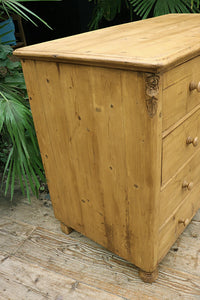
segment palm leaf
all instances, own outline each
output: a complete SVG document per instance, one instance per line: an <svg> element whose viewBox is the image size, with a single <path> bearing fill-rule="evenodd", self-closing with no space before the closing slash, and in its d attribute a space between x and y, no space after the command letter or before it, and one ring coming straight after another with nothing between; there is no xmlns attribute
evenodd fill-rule
<svg viewBox="0 0 200 300"><path fill-rule="evenodd" d="M25 188L28 199L30 199L30 194L29 187L32 191L37 196L40 184L38 178L38 174L42 180L45 176L41 176L43 168L37 142L31 114L30 109L26 106L19 100L19 96L15 97L5 92L0 91L0 110L4 126L8 132L11 142L12 146L9 153L5 167L3 175L3 179L4 181L6 178L5 193L6 195L7 193L9 185L11 188L11 200L13 197L15 181L17 178L20 182L21 187Z"/></svg>
<svg viewBox="0 0 200 300"><path fill-rule="evenodd" d="M130 3L135 13L144 19L148 17L151 13L153 16L157 16L172 13L184 13L199 12L199 0L193 0L195 1L187 0L164 0L166 1L160 0L129 0Z"/></svg>
<svg viewBox="0 0 200 300"><path fill-rule="evenodd" d="M41 22L46 26L51 29L52 29L45 21L32 11L30 10L20 3L21 2L28 2L33 1L31 0L0 0L0 10L3 10L8 16L12 13L14 13L20 16L24 19L28 21L29 21L36 26L38 26L32 18L33 17ZM61 1L59 0L49 0L50 1ZM34 1L40 1L42 0L32 0ZM47 0L43 0L43 1L47 1Z"/></svg>
<svg viewBox="0 0 200 300"><path fill-rule="evenodd" d="M98 0L93 2L97 3L93 12L92 18L90 23L89 26L90 29L97 29L99 26L100 21L104 18L105 19L108 21L112 21L121 10L121 8L123 1L121 0ZM93 0L89 0L90 2Z"/></svg>

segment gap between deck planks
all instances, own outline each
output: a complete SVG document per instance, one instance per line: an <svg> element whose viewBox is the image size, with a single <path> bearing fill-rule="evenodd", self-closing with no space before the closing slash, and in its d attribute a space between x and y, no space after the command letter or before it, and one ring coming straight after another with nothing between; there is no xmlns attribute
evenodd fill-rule
<svg viewBox="0 0 200 300"><path fill-rule="evenodd" d="M156 283L151 285L143 283L138 277L138 271L136 267L108 251L98 245L79 235L67 236L51 232L47 230L7 218L0 219L0 297L7 299L74 299L145 299L182 299L200 299L200 267L198 261L198 255L200 248L200 222L193 221L179 239L162 263L160 267L160 276ZM178 251L172 250L178 248Z"/></svg>

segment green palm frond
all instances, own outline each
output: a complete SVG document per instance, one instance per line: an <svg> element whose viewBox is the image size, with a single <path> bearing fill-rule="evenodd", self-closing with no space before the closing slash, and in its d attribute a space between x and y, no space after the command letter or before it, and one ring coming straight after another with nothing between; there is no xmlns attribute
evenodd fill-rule
<svg viewBox="0 0 200 300"><path fill-rule="evenodd" d="M120 13L122 4L124 2L121 0L114 0L116 1L110 0L97 0L95 1L94 1L96 5L94 10L93 13L92 19L89 26L91 30L92 29L97 29L102 18L104 18L108 21L112 21L115 17L117 13ZM92 2L94 0L89 0L89 2Z"/></svg>
<svg viewBox="0 0 200 300"><path fill-rule="evenodd" d="M42 174L42 165L40 157L31 114L30 110L20 101L20 97L14 97L9 93L4 92L0 92L0 110L1 127L2 129L2 121L10 137L10 152L5 167L3 177L3 181L6 177L5 195L7 193L9 185L11 188L11 200L13 196L14 186L16 179L19 179L20 183L25 187L27 193L27 197L30 198L29 185L33 193L37 194L40 184L36 174L38 173L44 178ZM21 189L24 191L24 188Z"/></svg>
<svg viewBox="0 0 200 300"><path fill-rule="evenodd" d="M18 180L20 184L22 192L26 194L30 201L30 190L37 196L40 185L40 181L45 181L42 162L38 145L31 112L29 104L27 100L27 93L21 66L20 62L11 60L12 49L10 46L0 44L0 166L3 170L2 189L3 187L6 195L10 187L12 201L16 180Z"/></svg>
<svg viewBox="0 0 200 300"><path fill-rule="evenodd" d="M30 10L20 3L20 2L41 1L42 0L38 0L0 0L0 11L4 11L8 16L13 13L18 15L22 17L24 19L28 21L29 21L36 26L37 26L36 22L32 19L34 18L37 20L38 20L48 27L48 28L52 29L45 21L32 11ZM59 1L61 0L49 0L51 1ZM43 0L42 1L50 1L48 0Z"/></svg>
<svg viewBox="0 0 200 300"><path fill-rule="evenodd" d="M172 13L184 13L199 12L199 0L195 1L196 0L190 1L192 0L164 0L166 1L160 0L129 0L130 3L133 8L134 12L144 19L147 18L151 13L153 16L157 16Z"/></svg>
<svg viewBox="0 0 200 300"><path fill-rule="evenodd" d="M103 18L108 21L112 21L121 11L123 6L129 10L130 14L130 18L132 21L132 15L133 11L139 16L144 19L150 16L155 16L172 13L194 13L192 12L198 13L200 5L200 0L87 0L90 2L94 2L95 5L92 18L88 28L93 29L98 29L99 25Z"/></svg>
<svg viewBox="0 0 200 300"><path fill-rule="evenodd" d="M11 188L11 200L13 197L14 187L16 179L19 179L20 183L25 186L27 196L30 200L29 184L33 193L36 195L40 185L37 175L39 174L44 180L44 177L41 170L43 169L33 123L31 112L29 108L24 105L19 94L15 94L6 87L4 90L4 84L0 84L0 129L4 128L7 132L10 140L10 149L3 175L3 182L6 178L5 194L7 194L9 185ZM22 189L24 192L24 187Z"/></svg>

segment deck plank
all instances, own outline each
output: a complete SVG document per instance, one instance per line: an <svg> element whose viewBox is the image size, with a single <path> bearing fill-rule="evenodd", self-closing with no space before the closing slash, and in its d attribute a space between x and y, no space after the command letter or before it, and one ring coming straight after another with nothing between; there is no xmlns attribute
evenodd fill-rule
<svg viewBox="0 0 200 300"><path fill-rule="evenodd" d="M172 247L166 257L163 259L162 264L163 265L173 269L176 270L184 272L187 271L188 275L193 275L200 276L200 222L196 221L192 221L186 230L185 230Z"/></svg>
<svg viewBox="0 0 200 300"><path fill-rule="evenodd" d="M199 264L200 254L200 213L198 212L191 223L173 246L160 265L159 270L160 270L159 279L151 285L143 283L138 276L138 269L130 263L115 255L75 231L69 236L42 228L6 217L0 218L0 299L32 299L53 299L57 300L72 299L100 299L161 300L183 300L195 300L200 299L200 268Z"/></svg>
<svg viewBox="0 0 200 300"><path fill-rule="evenodd" d="M5 300L3 299L16 300L37 300L42 300L47 299L47 297L38 293L37 291L32 290L29 288L19 283L14 282L8 278L2 277L1 275L0 280L0 299Z"/></svg>
<svg viewBox="0 0 200 300"><path fill-rule="evenodd" d="M82 242L68 236L58 235L38 227L19 249L15 255L31 263L33 262L60 274L71 277L78 281L85 282L90 285L95 287L128 299L138 299L138 297L148 298L148 297L160 299L200 299L200 276L192 276L182 272L178 272L174 269L170 270L161 266L159 279L152 285L148 285L142 282L138 277L138 272L136 267L108 251L98 245L94 245L88 244L86 240Z"/></svg>
<svg viewBox="0 0 200 300"><path fill-rule="evenodd" d="M0 225L0 251L2 251L8 254L13 254L24 242L29 236L31 234L35 227L28 224L24 224L19 222L19 221L16 222L8 218L2 218Z"/></svg>
<svg viewBox="0 0 200 300"><path fill-rule="evenodd" d="M0 265L0 296L4 296L4 299L60 299L58 300L65 299L89 299L93 300L94 299L103 300L107 299L116 300L121 300L126 299L106 292L101 289L94 288L86 284L73 279L43 268L39 266L30 263L12 256L4 260L2 255L0 255L0 261L4 261Z"/></svg>

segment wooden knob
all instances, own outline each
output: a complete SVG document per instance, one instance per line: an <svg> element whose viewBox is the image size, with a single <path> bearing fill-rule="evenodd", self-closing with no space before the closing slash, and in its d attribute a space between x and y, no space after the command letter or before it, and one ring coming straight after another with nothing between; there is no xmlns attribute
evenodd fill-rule
<svg viewBox="0 0 200 300"><path fill-rule="evenodd" d="M190 91L191 91L196 89L198 93L199 91L200 93L200 82L191 82L189 86Z"/></svg>
<svg viewBox="0 0 200 300"><path fill-rule="evenodd" d="M186 141L186 144L192 144L195 148L198 144L198 137L193 137L195 138L189 137L188 137Z"/></svg>
<svg viewBox="0 0 200 300"><path fill-rule="evenodd" d="M189 223L189 219L188 218L184 220L182 220L182 219L177 222L180 224L184 224L182 225L187 226Z"/></svg>
<svg viewBox="0 0 200 300"><path fill-rule="evenodd" d="M189 183L186 181L184 181L182 185L183 188L188 188L186 189L191 190L192 189L194 184L192 183L194 182L189 182Z"/></svg>

